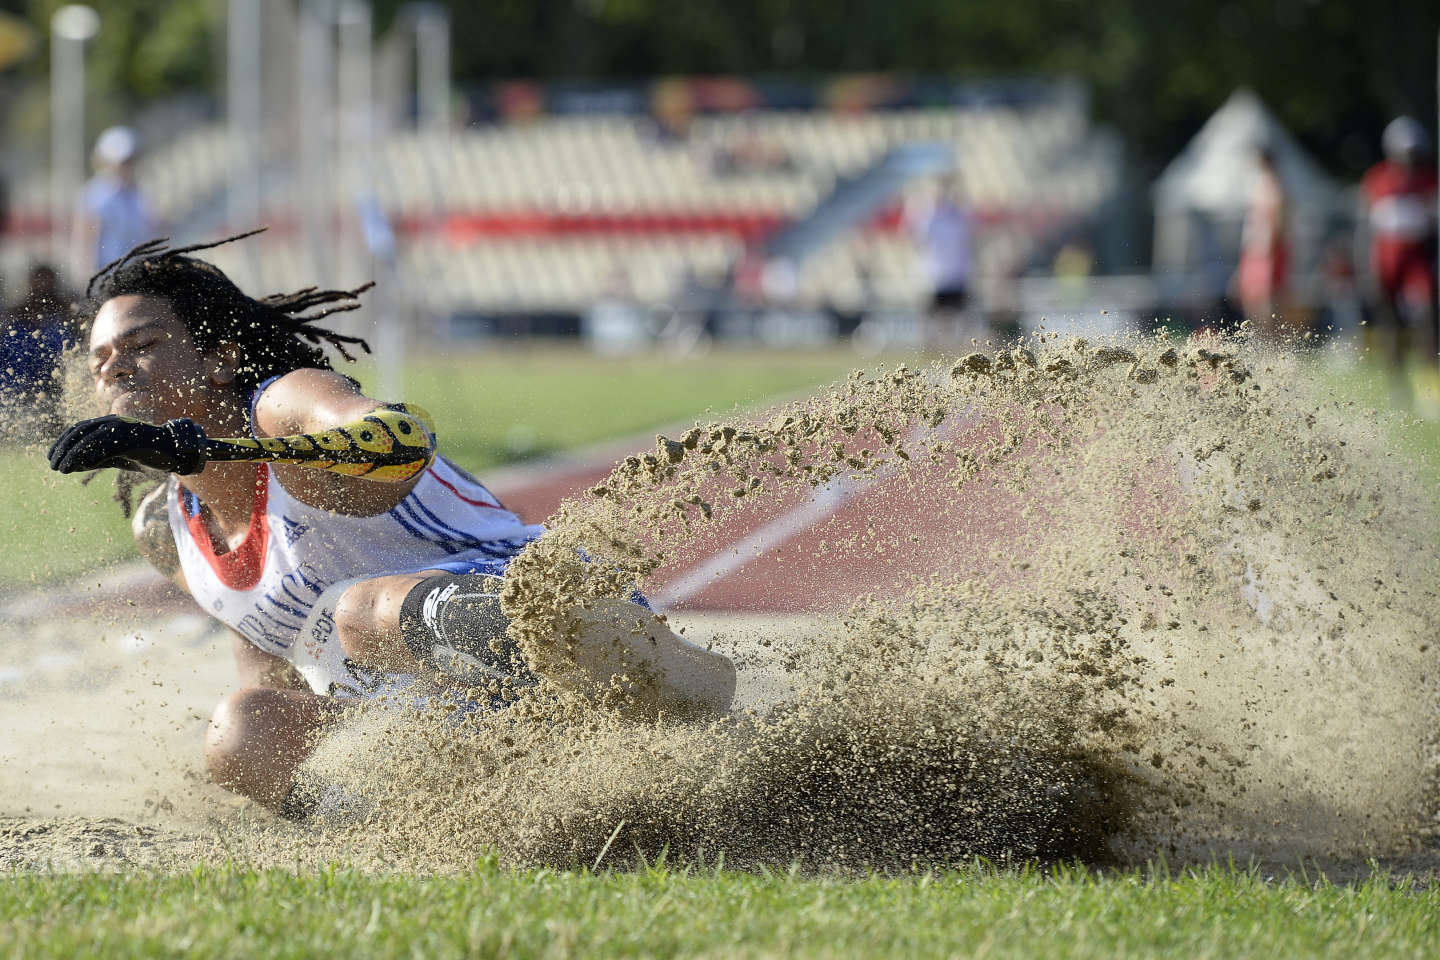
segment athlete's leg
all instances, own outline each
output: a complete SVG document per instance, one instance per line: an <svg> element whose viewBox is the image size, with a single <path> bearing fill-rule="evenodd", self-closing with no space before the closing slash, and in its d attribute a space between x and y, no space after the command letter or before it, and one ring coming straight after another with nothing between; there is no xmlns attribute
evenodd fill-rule
<svg viewBox="0 0 1440 960"><path fill-rule="evenodd" d="M650 610L625 600L614 598L594 601L588 607L572 611L568 623L561 623L562 641L571 647L551 665L540 665L549 677L592 696L604 692L615 677L629 677L625 686L642 708L685 714L725 713L732 703L736 684L736 670L727 657L684 640Z"/></svg>
<svg viewBox="0 0 1440 960"><path fill-rule="evenodd" d="M452 651L470 657L496 672L525 677L516 667L514 647L506 640L506 623L498 603L498 578L481 574L455 574L441 569L363 580L347 589L336 606L337 633L348 656L375 669L414 672L422 662L445 672L448 654L429 651ZM675 710L696 709L721 712L729 708L735 688L735 670L729 659L686 642L644 606L615 599L576 612L562 630L574 648L537 666L552 680L591 692L608 687L613 676L627 675L652 681L635 689L655 707Z"/></svg>
<svg viewBox="0 0 1440 960"><path fill-rule="evenodd" d="M217 784L279 811L293 785L297 768L311 754L317 734L339 714L341 707L334 699L307 692L253 687L230 693L216 707L206 736L205 755L208 767Z"/></svg>
<svg viewBox="0 0 1440 960"><path fill-rule="evenodd" d="M427 570L411 574L391 575L360 581L345 590L335 607L336 632L346 653L357 662L377 670L402 673L415 673L421 669L421 663L404 640L400 629L402 609L405 599L414 587L427 578L445 572L438 570Z"/></svg>

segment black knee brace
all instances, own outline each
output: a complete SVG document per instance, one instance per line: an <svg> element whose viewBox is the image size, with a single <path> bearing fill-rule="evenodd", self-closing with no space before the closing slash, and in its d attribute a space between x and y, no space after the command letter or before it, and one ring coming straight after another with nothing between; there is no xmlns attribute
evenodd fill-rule
<svg viewBox="0 0 1440 960"><path fill-rule="evenodd" d="M507 636L508 619L501 610L499 594L502 581L497 577L477 574L459 575L444 574L427 578L414 586L403 601L400 621L402 636L417 659L447 674L468 678L476 673L495 679L532 683L535 679L515 642Z"/></svg>

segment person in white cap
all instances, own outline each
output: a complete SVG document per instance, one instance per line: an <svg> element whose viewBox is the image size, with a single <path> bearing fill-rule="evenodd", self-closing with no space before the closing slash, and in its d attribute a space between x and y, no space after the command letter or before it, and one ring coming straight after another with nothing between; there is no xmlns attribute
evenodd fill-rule
<svg viewBox="0 0 1440 960"><path fill-rule="evenodd" d="M134 247L156 237L158 226L136 182L135 166L140 154L140 141L134 130L125 126L113 126L103 131L97 139L93 153L96 174L83 188L76 219L75 255L80 272L90 273L122 256Z"/></svg>
<svg viewBox="0 0 1440 960"><path fill-rule="evenodd" d="M930 291L927 339L938 345L959 343L975 325L967 311L972 299L972 276L974 264L974 240L971 219L958 203L959 179L952 174L924 186L907 204L906 221L922 256Z"/></svg>
<svg viewBox="0 0 1440 960"><path fill-rule="evenodd" d="M1435 164L1427 159L1428 137L1418 121L1404 115L1392 121L1381 136L1385 158L1366 173L1361 186L1362 207L1360 223L1368 244L1368 256L1359 261L1367 265L1378 330L1386 338L1381 352L1398 371L1409 353L1418 361L1422 402L1428 394L1440 394L1439 376L1440 360L1437 356L1436 302L1437 176ZM1439 396L1428 405L1440 407Z"/></svg>

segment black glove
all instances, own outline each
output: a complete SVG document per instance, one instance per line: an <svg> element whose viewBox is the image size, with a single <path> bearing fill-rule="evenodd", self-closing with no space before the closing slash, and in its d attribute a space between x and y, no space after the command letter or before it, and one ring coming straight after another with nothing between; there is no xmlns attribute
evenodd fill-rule
<svg viewBox="0 0 1440 960"><path fill-rule="evenodd" d="M155 425L111 414L79 422L66 429L49 449L49 462L52 469L65 474L113 467L124 470L152 469L179 474L194 474L200 472L206 461L207 442L203 430L191 419L171 420L162 425Z"/></svg>

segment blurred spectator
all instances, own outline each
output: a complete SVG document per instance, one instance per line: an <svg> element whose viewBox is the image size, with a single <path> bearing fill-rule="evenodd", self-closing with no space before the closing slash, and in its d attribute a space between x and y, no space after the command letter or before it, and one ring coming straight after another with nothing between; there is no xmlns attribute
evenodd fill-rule
<svg viewBox="0 0 1440 960"><path fill-rule="evenodd" d="M636 351L647 347L653 340L650 315L635 297L630 275L623 266L616 266L608 276L602 296L595 300L582 320L582 332L596 353L604 355L616 355Z"/></svg>
<svg viewBox="0 0 1440 960"><path fill-rule="evenodd" d="M1436 212L1437 176L1435 164L1426 160L1428 138L1417 121L1401 116L1387 125L1382 138L1384 158L1366 173L1361 186L1362 207L1360 222L1367 251L1361 262L1368 266L1366 291L1373 304L1379 351L1397 371L1410 353L1425 367L1433 369L1437 362L1436 297Z"/></svg>
<svg viewBox="0 0 1440 960"><path fill-rule="evenodd" d="M769 174L793 174L799 171L799 166L794 157L785 148L754 135L745 135L737 141L717 149L711 156L711 171L717 177L724 177Z"/></svg>
<svg viewBox="0 0 1440 960"><path fill-rule="evenodd" d="M1257 154L1258 168L1242 230L1241 247L1233 288L1244 313L1259 335L1270 340L1278 339L1282 321L1278 314L1288 285L1290 253L1287 225L1287 192L1273 153L1268 147L1262 147Z"/></svg>
<svg viewBox="0 0 1440 960"><path fill-rule="evenodd" d="M1008 343L1018 340L1022 332L1019 285L1021 274L1021 267L1013 266L997 274L995 285L988 299L987 326L991 335L1000 343Z"/></svg>
<svg viewBox="0 0 1440 960"><path fill-rule="evenodd" d="M3 337L0 341L0 404L4 408L5 433L12 436L47 437L58 426L61 382L57 374L63 349L73 337L68 299L60 289L56 272L49 264L37 264L30 269L29 287L24 297L13 306L5 319Z"/></svg>
<svg viewBox="0 0 1440 960"><path fill-rule="evenodd" d="M658 142L678 144L688 140L696 108L689 81L683 78L671 78L658 81L652 89L650 106L654 137Z"/></svg>
<svg viewBox="0 0 1440 960"><path fill-rule="evenodd" d="M1352 338L1366 321L1366 308L1359 291L1354 260L1346 243L1339 240L1333 240L1326 245L1321 258L1321 275L1323 286L1323 305L1321 309L1321 332L1337 339Z"/></svg>
<svg viewBox="0 0 1440 960"><path fill-rule="evenodd" d="M719 321L723 301L728 295L733 280L732 276L705 278L698 274L693 266L686 265L679 277L673 299L674 312L661 325L657 337L666 351L680 355L694 355L706 352L712 343Z"/></svg>
<svg viewBox="0 0 1440 960"><path fill-rule="evenodd" d="M916 196L906 213L906 220L921 250L930 289L929 318L932 329L927 339L958 343L967 331L966 310L970 302L973 265L972 233L969 218L954 199L955 184L952 179L934 184Z"/></svg>
<svg viewBox="0 0 1440 960"><path fill-rule="evenodd" d="M118 258L137 245L157 237L158 228L148 205L136 183L135 169L140 153L140 142L135 132L127 126L106 128L97 139L93 154L96 175L83 187L76 219L75 255L82 271L87 275Z"/></svg>
<svg viewBox="0 0 1440 960"><path fill-rule="evenodd" d="M1095 254L1090 244L1082 240L1072 240L1064 244L1056 253L1052 268L1053 274L1062 293L1069 301L1081 302L1086 299L1095 265Z"/></svg>

